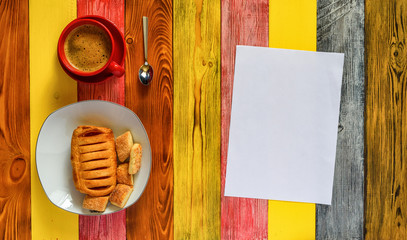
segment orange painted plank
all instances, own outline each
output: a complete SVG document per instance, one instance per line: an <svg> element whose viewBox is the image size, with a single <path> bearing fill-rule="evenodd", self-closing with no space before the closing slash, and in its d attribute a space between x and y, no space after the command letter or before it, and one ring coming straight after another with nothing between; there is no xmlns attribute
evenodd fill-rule
<svg viewBox="0 0 407 240"><path fill-rule="evenodd" d="M267 239L268 235L268 200L228 197L224 197L224 192L229 134L230 117L231 111L233 82L236 45L268 46L268 14L269 0L222 0L221 5L222 15L221 24L221 70L222 74L221 85L221 169L221 182L222 186L221 191L221 239Z"/></svg>
<svg viewBox="0 0 407 240"><path fill-rule="evenodd" d="M173 239L173 233L173 144L173 85L172 30L172 15L173 9L171 0L148 0L140 1L126 0L126 12L125 31L127 46L126 71L126 106L135 112L141 120L148 134L151 145L152 155L152 167L149 181L140 199L127 210L127 239ZM144 63L142 25L142 16L147 16L149 28L148 35L148 62L154 67L154 74L153 79L149 86L142 85L138 78L139 67Z"/></svg>
<svg viewBox="0 0 407 240"><path fill-rule="evenodd" d="M112 214L100 216L79 216L79 239L116 239L126 239L126 210L122 210L122 211ZM78 100L98 99L110 101L124 105L124 81L125 81L124 77L117 78L113 76L112 78L101 83L95 84L90 84L78 83ZM107 1L99 0L78 0L77 5L78 17L86 15L99 15L104 17L115 23L118 28L123 32L124 30L124 0L111 0Z"/></svg>
<svg viewBox="0 0 407 240"><path fill-rule="evenodd" d="M31 193L30 184L30 134L29 63L28 0L21 1L0 1L0 11L2 14L0 21L0 54L1 56L0 67L0 172L1 170L0 205L1 212L0 219L0 239L30 239L31 235L31 210L30 197Z"/></svg>

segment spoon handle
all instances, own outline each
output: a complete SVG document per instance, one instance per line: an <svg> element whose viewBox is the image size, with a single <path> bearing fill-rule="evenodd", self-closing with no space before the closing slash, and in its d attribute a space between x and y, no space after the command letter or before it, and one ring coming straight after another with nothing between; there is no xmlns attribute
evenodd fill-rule
<svg viewBox="0 0 407 240"><path fill-rule="evenodd" d="M143 16L143 33L144 49L144 54L145 62L147 62L147 48L148 44L147 46L148 34L148 17Z"/></svg>

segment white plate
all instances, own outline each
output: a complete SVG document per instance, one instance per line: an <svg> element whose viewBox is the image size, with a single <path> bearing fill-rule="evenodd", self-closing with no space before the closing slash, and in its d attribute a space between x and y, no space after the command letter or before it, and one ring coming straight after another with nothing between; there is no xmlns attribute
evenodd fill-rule
<svg viewBox="0 0 407 240"><path fill-rule="evenodd" d="M127 108L117 104L105 101L94 100L78 102L64 107L50 114L44 122L41 129L37 140L36 151L36 165L40 181L47 196L54 205L70 212L85 215L96 215L113 213L122 209L110 204L110 202L104 213L93 213L88 210L82 208L83 197L86 196L75 189L72 177L72 169L70 159L72 134L75 128L80 125L92 125L111 128L116 138L129 129L132 133L134 142L141 143L143 151L142 160L140 171L134 175L134 190L125 207L127 208L138 200L147 184L149 178L151 167L151 150L148 136L140 120L134 112Z"/></svg>

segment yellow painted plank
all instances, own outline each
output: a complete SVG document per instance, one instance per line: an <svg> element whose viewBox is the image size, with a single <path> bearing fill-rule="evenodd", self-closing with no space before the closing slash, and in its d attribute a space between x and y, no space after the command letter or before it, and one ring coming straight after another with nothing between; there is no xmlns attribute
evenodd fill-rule
<svg viewBox="0 0 407 240"><path fill-rule="evenodd" d="M317 0L270 0L269 5L269 47L279 48L303 50L316 51L316 40L317 34L316 30L317 26Z"/></svg>
<svg viewBox="0 0 407 240"><path fill-rule="evenodd" d="M193 1L175 0L173 4L174 15L173 42L174 96L174 183L174 239L220 239L220 88L220 0L210 0L206 1L198 0Z"/></svg>
<svg viewBox="0 0 407 240"><path fill-rule="evenodd" d="M269 201L269 224L268 222L269 227L268 231L270 240L308 240L315 239L315 204L307 203L286 202L280 201Z"/></svg>
<svg viewBox="0 0 407 240"><path fill-rule="evenodd" d="M63 71L58 62L56 48L59 35L66 24L76 17L76 0L48 0L40 1L30 0L29 5L30 70L30 106L31 164L31 190L32 194L31 198L32 218L32 239L68 239L70 240L78 238L78 216L64 211L53 205L46 196L41 186L36 169L35 156L36 140L40 129L43 122L50 113L61 107L71 103L76 102L76 82L69 78Z"/></svg>
<svg viewBox="0 0 407 240"><path fill-rule="evenodd" d="M316 51L316 31L317 9L317 0L270 0L269 11L269 46L276 48L294 49L303 50ZM274 201L269 201L269 240L300 240L315 239L315 204Z"/></svg>

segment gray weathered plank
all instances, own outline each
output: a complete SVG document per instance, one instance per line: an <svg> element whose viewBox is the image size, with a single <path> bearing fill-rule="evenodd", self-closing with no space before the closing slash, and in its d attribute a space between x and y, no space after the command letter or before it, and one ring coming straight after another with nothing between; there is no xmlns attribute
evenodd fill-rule
<svg viewBox="0 0 407 240"><path fill-rule="evenodd" d="M338 130L338 136L334 183L332 205L316 205L316 239L327 240L332 239L363 239L364 189L364 106L365 99L364 86L364 0L318 0L317 21L317 50L331 52L345 52L344 74L342 86L341 105Z"/></svg>

